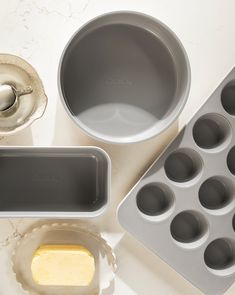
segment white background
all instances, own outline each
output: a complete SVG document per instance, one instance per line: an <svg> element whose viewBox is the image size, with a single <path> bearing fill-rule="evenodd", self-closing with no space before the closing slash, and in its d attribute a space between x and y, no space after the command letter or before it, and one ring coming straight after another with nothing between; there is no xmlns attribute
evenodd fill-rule
<svg viewBox="0 0 235 295"><path fill-rule="evenodd" d="M130 295L138 294L143 295L149 294L170 295L198 295L202 293L185 280L171 268L147 250L129 235L123 233L116 220L115 215L116 206L142 174L156 156L176 133L178 128L177 123L167 132L160 137L140 144L125 146L112 146L95 141L83 133L71 122L60 103L57 88L57 67L62 50L71 35L83 24L92 18L106 12L118 10L135 10L154 16L166 24L178 35L186 49L190 61L192 73L192 81L189 99L179 121L180 128L187 122L231 69L234 65L235 59L235 1L231 0L152 0L139 1L135 0L82 0L73 0L69 1L61 0L0 0L0 52L16 54L24 58L36 68L44 84L49 103L45 115L26 130L14 136L7 138L1 138L0 145L97 145L104 148L111 156L113 166L112 175L112 206L104 217L94 221L113 246L118 260L118 269L115 280L107 294ZM36 220L14 219L1 219L0 224L0 295L20 295L24 293L15 281L10 264L10 258L16 238ZM226 295L235 294L235 285L227 291Z"/></svg>

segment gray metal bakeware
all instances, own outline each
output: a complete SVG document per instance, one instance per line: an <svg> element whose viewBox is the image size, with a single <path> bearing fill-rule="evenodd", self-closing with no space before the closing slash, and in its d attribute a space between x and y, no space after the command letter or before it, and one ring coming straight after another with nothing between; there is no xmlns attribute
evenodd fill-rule
<svg viewBox="0 0 235 295"><path fill-rule="evenodd" d="M110 182L110 160L108 156L102 149L95 147L41 147L37 148L33 147L0 147L0 171L1 187L0 210L0 217L57 217L61 218L92 217L102 214L107 206L109 198Z"/></svg>
<svg viewBox="0 0 235 295"><path fill-rule="evenodd" d="M151 138L167 129L178 117L187 101L190 85L190 68L187 55L181 43L177 37L169 28L159 21L147 15L135 12L121 11L104 14L90 21L77 31L71 38L62 55L58 73L58 84L61 100L68 114L79 127L94 137L106 142L120 144L138 142Z"/></svg>
<svg viewBox="0 0 235 295"><path fill-rule="evenodd" d="M119 221L124 228L132 234L146 246L207 295L221 295L235 280L235 152L235 67L217 88L208 100L150 168L130 192L120 205L118 212Z"/></svg>

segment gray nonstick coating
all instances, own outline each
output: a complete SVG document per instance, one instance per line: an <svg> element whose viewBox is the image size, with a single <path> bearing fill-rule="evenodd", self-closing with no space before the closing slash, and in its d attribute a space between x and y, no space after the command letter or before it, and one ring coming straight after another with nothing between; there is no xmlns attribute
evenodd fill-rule
<svg viewBox="0 0 235 295"><path fill-rule="evenodd" d="M106 153L101 149L94 147L44 148L31 148L27 147L5 148L0 148L0 169L1 187L0 210L0 217L65 217L92 217L101 214L107 206L109 197L110 167L110 161Z"/></svg>
<svg viewBox="0 0 235 295"><path fill-rule="evenodd" d="M188 96L190 81L190 69L186 54L178 38L164 25L158 21L148 16L133 12L117 12L103 15L91 21L78 31L69 42L63 54L59 68L58 82L62 100L69 114L79 126L91 135L104 141L115 143L124 143L141 141L152 137L162 132L179 116Z"/></svg>

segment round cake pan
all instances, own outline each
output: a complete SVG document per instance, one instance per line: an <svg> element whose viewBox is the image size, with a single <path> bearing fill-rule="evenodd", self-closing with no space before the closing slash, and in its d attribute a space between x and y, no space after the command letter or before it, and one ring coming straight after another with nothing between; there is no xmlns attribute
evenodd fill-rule
<svg viewBox="0 0 235 295"><path fill-rule="evenodd" d="M100 140L111 143L130 143L143 141L159 134L168 128L179 116L187 100L190 86L190 68L187 55L180 41L170 29L157 20L149 16L135 12L114 12L97 17L86 24L74 34L66 46L61 58L58 73L58 83L60 95L65 108L70 116L76 123L80 127L90 135Z"/></svg>

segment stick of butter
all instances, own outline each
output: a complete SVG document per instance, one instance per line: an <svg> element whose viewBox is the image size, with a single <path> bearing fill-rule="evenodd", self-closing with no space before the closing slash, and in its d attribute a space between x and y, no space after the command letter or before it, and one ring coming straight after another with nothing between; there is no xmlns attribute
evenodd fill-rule
<svg viewBox="0 0 235 295"><path fill-rule="evenodd" d="M32 259L31 268L32 276L35 282L40 285L57 286L88 286L91 282L94 276L95 271L95 267L94 256L90 253L88 249L80 245L43 245L38 248L34 254Z"/></svg>

